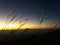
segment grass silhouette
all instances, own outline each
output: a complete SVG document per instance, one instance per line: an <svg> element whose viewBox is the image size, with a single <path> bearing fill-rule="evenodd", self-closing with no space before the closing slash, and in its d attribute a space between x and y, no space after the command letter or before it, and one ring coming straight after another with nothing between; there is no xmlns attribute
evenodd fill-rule
<svg viewBox="0 0 60 45"><path fill-rule="evenodd" d="M60 23L60 22L58 22L54 25L53 29L57 29L56 28Z"/></svg>
<svg viewBox="0 0 60 45"><path fill-rule="evenodd" d="M11 23L11 22L15 20L15 23L16 21L19 21L19 24L17 26L19 26L16 30L15 29L11 31L10 29L9 31L6 30L6 31L3 29L3 31L0 31L0 44L6 44L6 45L9 45L10 44L10 45L13 44L13 45L34 45L34 44L45 45L45 44L52 45L53 44L54 45L60 44L60 29L55 29L60 24L60 22L59 22L53 26L53 28L52 29L29 29L27 28L25 30L19 30L19 28L20 28L25 25L29 20L28 18L27 19L22 20L22 18L24 15L20 15L19 18L15 19L18 16L15 14L17 9L14 9L11 11L11 14L8 15L6 19L6 21L5 23L4 26ZM48 17L45 15L46 12L43 11L41 11L41 18L43 18L39 21L40 25L44 22L44 20L46 20L46 19L51 19L51 17ZM46 5L48 2L45 2L45 0L43 0L41 7L43 5L43 7L42 10L46 10L46 7L47 5ZM8 19L9 19L9 22L8 22ZM10 17L11 19L9 19ZM43 15L43 14L45 14ZM9 27L8 28L9 29ZM46 0L47 1L47 0ZM45 7L45 8L44 8ZM11 17L12 17L12 18ZM21 20L22 20L22 21ZM4 27L3 27L4 28ZM16 27L15 28L16 28Z"/></svg>
<svg viewBox="0 0 60 45"><path fill-rule="evenodd" d="M9 26L10 23L15 20L15 23L16 21L19 21L18 25L17 26L20 26L18 27L19 30L19 27L21 27L24 26L28 22L29 19L24 19L23 21L22 18L24 15L21 15L17 18L18 15L16 14L17 9L16 8L10 11L9 14L7 15L7 17L3 27L2 30L4 30L5 26L8 25ZM9 29L9 27L8 28ZM22 21L21 20L22 20ZM16 27L15 28L16 28Z"/></svg>

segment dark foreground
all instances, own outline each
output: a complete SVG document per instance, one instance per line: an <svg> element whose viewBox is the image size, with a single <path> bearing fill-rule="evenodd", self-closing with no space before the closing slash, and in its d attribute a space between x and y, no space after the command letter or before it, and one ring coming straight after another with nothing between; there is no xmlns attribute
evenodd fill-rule
<svg viewBox="0 0 60 45"><path fill-rule="evenodd" d="M0 31L0 45L4 44L5 45L35 45L33 44L39 45L37 44L42 45L46 45L44 44L53 45L60 45L60 30L59 29L57 30L32 30L18 31Z"/></svg>

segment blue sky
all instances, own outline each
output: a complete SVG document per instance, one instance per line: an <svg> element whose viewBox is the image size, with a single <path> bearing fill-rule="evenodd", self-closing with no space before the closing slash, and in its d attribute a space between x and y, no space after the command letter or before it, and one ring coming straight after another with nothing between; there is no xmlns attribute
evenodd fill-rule
<svg viewBox="0 0 60 45"><path fill-rule="evenodd" d="M33 22L36 23L34 22L39 23L41 23L39 21L44 17L46 17L44 16L51 17L46 19L46 21L45 19L43 23L53 24L57 24L55 23L60 22L60 0L0 0L0 18L2 15L3 20L2 18L3 21L9 13L10 15L9 11L11 11L15 9L16 7L17 11L15 12L19 12L17 14L18 16L23 15L26 17L24 18L29 18L31 22L35 21ZM41 17L42 15L43 17ZM20 20L20 19L19 18L19 20ZM33 21L31 21L31 20L32 20Z"/></svg>

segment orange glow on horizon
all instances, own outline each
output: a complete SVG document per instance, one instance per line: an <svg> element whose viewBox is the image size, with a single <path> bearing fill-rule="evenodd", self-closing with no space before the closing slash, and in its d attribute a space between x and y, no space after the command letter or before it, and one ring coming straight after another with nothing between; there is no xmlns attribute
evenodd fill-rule
<svg viewBox="0 0 60 45"><path fill-rule="evenodd" d="M0 30L15 30L20 29L18 30L25 29L50 29L54 26L48 26L44 25L40 26L38 24L38 26L26 25L25 25L20 28L18 27L20 26L15 25L11 25L7 26L9 25L5 26L1 26L0 24Z"/></svg>
<svg viewBox="0 0 60 45"><path fill-rule="evenodd" d="M48 25L44 23L45 24L39 25L37 22L37 25L32 23L32 22L27 23L24 25L20 27L20 26L19 22L14 23L16 22L14 22L9 24L9 23L5 25L3 24L6 22L1 23L3 22L0 22L0 30L15 30L28 29L52 29L54 27L54 23L53 25ZM59 26L56 27L59 28L60 28L60 24Z"/></svg>

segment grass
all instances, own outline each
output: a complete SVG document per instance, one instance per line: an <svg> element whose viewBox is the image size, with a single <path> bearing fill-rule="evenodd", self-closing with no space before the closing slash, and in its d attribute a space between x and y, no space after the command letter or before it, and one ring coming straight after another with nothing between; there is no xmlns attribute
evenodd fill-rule
<svg viewBox="0 0 60 45"><path fill-rule="evenodd" d="M18 31L20 30L16 31L18 30L12 31L0 31L0 44L7 44L7 45L11 44L9 45L14 44L19 45L17 44L22 45L28 45L39 44L43 45L42 44L46 45L45 44L51 45L49 44L58 44L59 43L60 45L60 29L54 29L40 30L33 30L27 29L23 31L23 30Z"/></svg>
<svg viewBox="0 0 60 45"><path fill-rule="evenodd" d="M15 45L16 44L16 45L33 45L33 44L40 44L40 45L45 45L45 44L48 44L48 45L53 44L54 45L55 44L56 45L57 44L58 45L58 43L60 44L60 29L55 29L60 23L58 23L53 27L53 29L25 29L25 30L10 30L8 31L8 30L5 31L4 29L3 29L0 31L0 44L6 44L6 45L9 45L9 44L11 45L11 44L14 44ZM41 15L43 15L41 21L39 21L41 26L41 23L43 23L45 19L47 19L47 17L45 17L46 16L46 9L47 9L48 1L47 0L46 1L44 0L42 1L42 3L41 3L42 5L41 5L42 8L40 8L41 9ZM15 13L16 13L16 11L17 9L13 9L13 11L11 11L11 14L8 15L6 19L6 21L3 27L4 28L5 25L10 24L12 21L14 21L17 16ZM22 26L23 26L28 22L27 20L29 20L29 19L26 19L21 22L21 18L25 15L21 15L19 18L19 19L16 19L15 23L18 20L19 21L19 24L17 26L19 25L18 29ZM8 19L9 19L9 22L7 23ZM43 11L43 10L45 10ZM45 12L44 11L45 11ZM45 16L44 15L45 15ZM48 17L49 18L49 17ZM9 18L10 18L10 19ZM9 28L9 27L8 28Z"/></svg>
<svg viewBox="0 0 60 45"><path fill-rule="evenodd" d="M19 18L18 15L16 14L17 9L14 9L10 11L9 14L7 15L6 21L5 21L4 26L2 27L2 30L6 30L4 28L6 28L5 26L7 26L7 28L9 30L9 27L8 27L13 22L13 24L16 23L16 21L19 21L19 23L17 23L18 25L16 26L15 29L17 26L19 26L17 29L19 29L27 23L29 19L27 18L23 20L22 20L22 18L24 15L19 15ZM7 25L9 25L7 26ZM14 30L16 30L14 29ZM22 20L22 21L21 20Z"/></svg>

